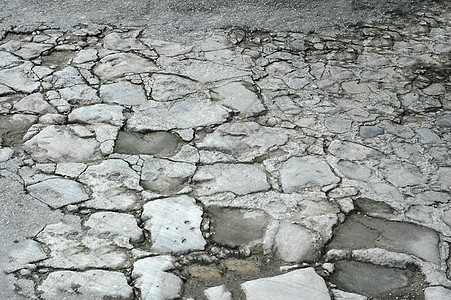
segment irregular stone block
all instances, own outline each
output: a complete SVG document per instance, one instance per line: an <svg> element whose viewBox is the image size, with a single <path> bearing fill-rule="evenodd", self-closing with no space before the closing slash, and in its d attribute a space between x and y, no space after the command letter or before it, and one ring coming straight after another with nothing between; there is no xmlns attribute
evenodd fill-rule
<svg viewBox="0 0 451 300"><path fill-rule="evenodd" d="M129 73L146 73L156 71L160 69L155 64L155 63L147 59L141 57L132 53L117 53L108 55L101 59L99 63L98 62L94 68L94 73L101 78L105 80L110 80L121 77Z"/></svg>
<svg viewBox="0 0 451 300"><path fill-rule="evenodd" d="M144 228L151 233L152 245L152 249L156 251L177 253L198 250L203 250L206 243L200 230L200 226L202 221L202 211L201 207L197 205L195 199L185 195L179 197L162 199L151 201L145 204L141 219L144 221Z"/></svg>
<svg viewBox="0 0 451 300"><path fill-rule="evenodd" d="M133 84L127 81L121 81L109 84L105 84L100 87L100 97L104 102L109 103L116 103L116 104L133 106L140 105L145 105L148 101L145 95L144 90L140 85Z"/></svg>
<svg viewBox="0 0 451 300"><path fill-rule="evenodd" d="M284 192L289 193L298 191L308 187L320 186L324 186L339 182L340 180L331 170L328 164L324 160L311 156L304 157L292 157L284 163L280 169L280 173L282 186Z"/></svg>
<svg viewBox="0 0 451 300"><path fill-rule="evenodd" d="M53 208L60 208L67 205L72 204L78 203L89 199L88 195L81 184L75 181L67 179L57 178L53 178L28 186L27 189L30 195L38 199Z"/></svg>
<svg viewBox="0 0 451 300"><path fill-rule="evenodd" d="M143 300L166 300L175 299L181 297L183 281L177 276L171 273L165 272L173 268L173 258L169 256L158 256L156 257L151 257L139 260L134 263L134 267L131 275L134 282L134 286L138 288L141 292L141 296Z"/></svg>
<svg viewBox="0 0 451 300"><path fill-rule="evenodd" d="M329 292L323 279L315 272L313 268L306 268L297 270L284 274L272 277L263 278L245 282L240 285L246 295L246 300L259 300L263 299L282 300L290 299L291 300L309 300L313 299L318 300L330 300Z"/></svg>
<svg viewBox="0 0 451 300"><path fill-rule="evenodd" d="M14 107L17 111L23 112L43 114L48 113L56 113L56 110L49 104L43 99L43 94L41 93L36 93L25 97L15 104Z"/></svg>
<svg viewBox="0 0 451 300"><path fill-rule="evenodd" d="M254 88L250 83L244 82L232 82L219 87L213 90L213 97L218 99L222 104L233 109L234 109L247 116L252 116L260 114L265 111L265 108L258 97Z"/></svg>
<svg viewBox="0 0 451 300"><path fill-rule="evenodd" d="M130 300L134 298L134 294L132 289L127 283L127 279L123 273L100 270L91 270L86 272L64 271L58 271L50 273L49 275L37 289L42 293L41 297L46 300L56 300L65 299L69 300L88 299L107 299Z"/></svg>
<svg viewBox="0 0 451 300"><path fill-rule="evenodd" d="M121 126L125 119L122 113L124 109L123 107L118 105L96 104L97 105L85 106L75 109L70 113L68 117L68 121L73 123L75 122L92 124L101 123L107 123L112 125Z"/></svg>
<svg viewBox="0 0 451 300"><path fill-rule="evenodd" d="M249 164L227 164L217 163L219 164L199 166L193 178L193 181L197 187L196 191L198 195L209 195L224 192L231 192L240 195L267 190L271 187L267 182L266 173L256 166Z"/></svg>
<svg viewBox="0 0 451 300"><path fill-rule="evenodd" d="M221 286L212 287L205 290L204 293L208 300L232 300L232 296L230 292L226 289L225 285L221 285Z"/></svg>

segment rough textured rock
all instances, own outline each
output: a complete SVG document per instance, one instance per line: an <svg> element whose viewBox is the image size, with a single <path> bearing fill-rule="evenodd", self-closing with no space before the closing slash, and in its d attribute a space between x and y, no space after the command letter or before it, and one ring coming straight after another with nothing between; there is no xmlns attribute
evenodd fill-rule
<svg viewBox="0 0 451 300"><path fill-rule="evenodd" d="M219 124L225 121L228 116L228 112L222 107L207 99L197 98L190 98L182 100L160 103L149 109L137 110L131 118L127 122L127 129L134 131L157 131L161 130L165 131L173 129L184 129Z"/></svg>
<svg viewBox="0 0 451 300"><path fill-rule="evenodd" d="M141 191L142 187L139 185L140 177L125 161L117 159L110 160L106 160L99 164L90 166L86 170L79 178L80 182L86 184L92 191L91 200L85 202L83 205L99 209L129 210L135 207L138 197L134 191Z"/></svg>
<svg viewBox="0 0 451 300"><path fill-rule="evenodd" d="M126 277L123 273L100 270L92 270L84 272L64 271L58 271L50 273L49 275L37 289L42 293L42 299L49 300L65 299L69 300L84 299L115 299L128 300L134 297L132 288L127 283Z"/></svg>
<svg viewBox="0 0 451 300"><path fill-rule="evenodd" d="M15 249L8 254L8 259L10 263L10 267L6 270L8 273L16 271L26 267L30 263L36 262L47 258L46 254L41 247L39 243L33 240L28 239L21 242L17 243Z"/></svg>
<svg viewBox="0 0 451 300"><path fill-rule="evenodd" d="M264 155L268 153L269 149L285 144L288 140L289 136L289 131L277 128L270 128L262 126L254 122L246 122L242 123L229 123L221 125L212 133L206 135L204 139L196 143L196 146L202 149L213 151L218 151L233 156L238 162L251 162L256 158Z"/></svg>
<svg viewBox="0 0 451 300"><path fill-rule="evenodd" d="M122 76L126 74L135 73L145 73L160 70L152 61L131 53L117 53L108 55L101 59L94 69L94 73L101 78L105 80L110 80L115 79Z"/></svg>
<svg viewBox="0 0 451 300"><path fill-rule="evenodd" d="M317 234L314 233L301 226L293 224L287 221L281 221L277 234L275 238L275 247L277 255L283 260L289 262L297 262L314 261L320 254L321 242Z"/></svg>
<svg viewBox="0 0 451 300"><path fill-rule="evenodd" d="M427 287L424 292L424 294L425 300L445 299L451 298L451 290L443 287L441 286L435 286L431 287Z"/></svg>
<svg viewBox="0 0 451 300"><path fill-rule="evenodd" d="M47 127L46 127L31 139L24 143L24 148L35 160L43 162L47 161L58 162L88 162L98 160L101 156L98 148L99 144L93 139L81 138L72 132L70 126L58 126L52 125ZM77 145L76 149L73 145Z"/></svg>
<svg viewBox="0 0 451 300"><path fill-rule="evenodd" d="M267 181L266 174L259 168L255 165L247 164L220 164L200 166L194 175L193 180L198 186L197 193L200 195L209 195L224 192L231 192L239 195L243 195L249 193L267 190L271 187L270 186Z"/></svg>
<svg viewBox="0 0 451 300"><path fill-rule="evenodd" d="M328 164L324 160L311 156L305 157L292 157L283 164L280 171L281 180L283 191L287 193L299 191L304 188L318 186L324 186L335 183L338 183L340 180L331 170Z"/></svg>
<svg viewBox="0 0 451 300"><path fill-rule="evenodd" d="M252 116L260 114L265 111L265 108L258 97L252 85L248 83L244 82L233 82L216 88L214 91L213 97L216 98L224 105L238 111L243 114L247 116Z"/></svg>
<svg viewBox="0 0 451 300"><path fill-rule="evenodd" d="M153 250L161 252L171 252L173 253L200 250L204 249L206 243L200 230L200 225L202 221L202 208L196 204L195 199L184 195L179 197L162 199L151 201L145 204L143 213L141 218L144 222L144 228L151 233L152 245Z"/></svg>
<svg viewBox="0 0 451 300"><path fill-rule="evenodd" d="M123 115L123 107L114 105L100 104L90 106L86 106L75 109L68 115L68 122L75 122L92 124L99 123L106 123L118 126L121 126L125 119Z"/></svg>
<svg viewBox="0 0 451 300"><path fill-rule="evenodd" d="M412 224L390 221L358 215L352 215L341 225L335 233L334 237L328 247L330 249L357 249L380 248L395 252L406 253L416 256L424 260L437 264L440 262L439 245L439 238L437 233L427 228Z"/></svg>
<svg viewBox="0 0 451 300"><path fill-rule="evenodd" d="M140 85L133 84L127 81L121 81L113 83L102 85L100 89L100 97L104 102L109 103L114 103L122 105L136 106L137 105L144 105L147 103L147 99L145 95L144 90Z"/></svg>
<svg viewBox="0 0 451 300"><path fill-rule="evenodd" d="M272 277L263 278L245 282L241 286L246 295L246 299L251 300L267 299L282 300L286 299L299 300L308 300L312 299L323 300L330 300L328 289L323 279L318 275L316 273L313 268L306 268L293 271L285 274Z"/></svg>
<svg viewBox="0 0 451 300"><path fill-rule="evenodd" d="M132 279L134 280L134 285L140 290L142 299L145 300L167 300L181 297L183 281L177 276L166 271L170 270L173 266L173 258L169 256L158 256L156 257L145 258L134 263L132 275Z"/></svg>
<svg viewBox="0 0 451 300"><path fill-rule="evenodd" d="M43 99L43 97L42 93L36 93L25 97L15 104L14 107L17 111L23 112L43 114L48 113L56 113L56 110L49 104Z"/></svg>
<svg viewBox="0 0 451 300"><path fill-rule="evenodd" d="M21 92L28 93L32 93L38 90L40 83L35 79L31 70L32 66L32 62L27 62L18 66L7 69L0 70L0 84L7 86L16 91Z"/></svg>
<svg viewBox="0 0 451 300"><path fill-rule="evenodd" d="M163 194L169 194L177 192L187 185L189 179L194 173L196 169L196 165L182 162L174 162L166 159L150 158L146 158L141 173L141 185L145 188Z"/></svg>
<svg viewBox="0 0 451 300"><path fill-rule="evenodd" d="M163 102L167 101L171 101L184 98L200 90L201 86L200 84L192 80L179 76L171 74L153 74L148 84L151 89L151 93L152 99Z"/></svg>
<svg viewBox="0 0 451 300"><path fill-rule="evenodd" d="M59 208L67 205L81 202L90 199L88 195L81 184L75 181L67 179L57 178L53 178L28 186L27 190L30 194L32 196L38 199L53 208Z"/></svg>

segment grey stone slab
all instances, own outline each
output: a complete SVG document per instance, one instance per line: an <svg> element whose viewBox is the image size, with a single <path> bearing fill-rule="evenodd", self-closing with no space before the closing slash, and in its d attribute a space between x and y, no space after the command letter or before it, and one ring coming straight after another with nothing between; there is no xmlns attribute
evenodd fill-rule
<svg viewBox="0 0 451 300"><path fill-rule="evenodd" d="M65 299L69 300L88 299L111 299L130 300L134 298L134 294L132 288L127 284L127 280L124 273L101 270L90 270L85 272L65 271L57 271L50 273L38 288L38 291L42 292L41 297L46 300L56 300Z"/></svg>
<svg viewBox="0 0 451 300"><path fill-rule="evenodd" d="M30 60L38 57L44 52L54 47L54 45L52 44L40 43L20 41L14 40L10 40L0 46L0 50L6 50L11 52L25 60Z"/></svg>
<svg viewBox="0 0 451 300"><path fill-rule="evenodd" d="M119 159L103 160L100 164L90 166L79 176L79 180L90 188L92 192L91 196L91 200L86 201L83 205L98 209L118 210L125 211L136 208L137 203L139 198L136 194L137 191L141 191L142 187L139 185L140 177L133 169L131 169L128 163Z"/></svg>
<svg viewBox="0 0 451 300"><path fill-rule="evenodd" d="M272 277L262 278L246 282L240 285L246 295L246 300L258 300L263 299L284 300L288 299L295 300L309 300L313 299L318 300L329 300L331 299L326 285L323 279L315 272L313 268L306 268L297 270L284 274Z"/></svg>
<svg viewBox="0 0 451 300"><path fill-rule="evenodd" d="M43 94L41 93L37 93L29 95L23 98L12 107L18 111L23 112L43 114L48 113L56 113L56 110L49 104L43 99Z"/></svg>
<svg viewBox="0 0 451 300"><path fill-rule="evenodd" d="M193 79L204 83L208 83L227 79L238 78L247 76L252 75L250 71L241 70L237 68L216 63L208 61L190 60L180 62L175 69L181 74Z"/></svg>
<svg viewBox="0 0 451 300"><path fill-rule="evenodd" d="M266 110L258 96L255 89L251 83L246 82L242 81L243 82L234 82L223 85L214 89L212 94L213 98L219 100L222 104L235 110L247 116L254 116L260 114Z"/></svg>
<svg viewBox="0 0 451 300"><path fill-rule="evenodd" d="M118 53L114 54L111 54L104 57L98 62L94 68L94 73L102 79L105 80L112 80L124 76L125 74L142 73L146 73L156 71L160 70L159 69L154 62L148 59L144 58L132 53Z"/></svg>
<svg viewBox="0 0 451 300"><path fill-rule="evenodd" d="M427 87L422 90L426 95L433 96L437 96L442 95L446 93L446 89L445 88L442 84L436 83L434 83Z"/></svg>
<svg viewBox="0 0 451 300"><path fill-rule="evenodd" d="M451 127L451 115L444 115L446 116L442 116L438 118L437 117L436 126L444 128Z"/></svg>
<svg viewBox="0 0 451 300"><path fill-rule="evenodd" d="M364 138L373 138L384 133L384 129L380 127L376 126L361 126L359 132L361 137Z"/></svg>
<svg viewBox="0 0 451 300"><path fill-rule="evenodd" d="M21 59L14 55L8 52L4 51L0 51L0 68L2 68L9 67L13 65L17 65L21 63L22 61Z"/></svg>
<svg viewBox="0 0 451 300"><path fill-rule="evenodd" d="M0 116L0 136L2 139L2 145L7 147L19 145L23 143L23 138L28 130L37 120L36 116L29 115L23 114L14 114L12 115Z"/></svg>
<svg viewBox="0 0 451 300"><path fill-rule="evenodd" d="M105 239L101 232L97 232L96 235L91 232L87 232L81 228L81 220L65 220L64 222L48 225L37 235L36 239L45 245L49 251L48 258L39 263L43 266L61 269L70 269L85 270L91 268L97 268L122 269L130 266L129 256L125 249L120 245L116 245L114 240Z"/></svg>
<svg viewBox="0 0 451 300"><path fill-rule="evenodd" d="M79 51L72 61L76 64L81 64L94 61L97 60L98 56L98 51L95 49L83 49Z"/></svg>
<svg viewBox="0 0 451 300"><path fill-rule="evenodd" d="M173 129L185 129L218 124L225 122L230 114L221 106L216 104L209 99L189 98L183 100L167 102L163 102L150 109L137 110L127 122L127 129L134 131L165 131Z"/></svg>
<svg viewBox="0 0 451 300"><path fill-rule="evenodd" d="M46 127L31 139L24 143L24 149L31 154L34 159L41 162L49 161L56 162L87 162L94 161L100 158L101 156L98 148L99 146L98 142L93 139L85 138L81 138L74 134L70 126L60 126L52 125L47 127ZM75 149L74 145L78 145Z"/></svg>
<svg viewBox="0 0 451 300"><path fill-rule="evenodd" d="M170 57L181 55L189 53L193 49L193 45L185 45L173 42L153 39L148 38L144 38L142 39L141 39L143 43L152 48L156 50L158 54Z"/></svg>
<svg viewBox="0 0 451 300"><path fill-rule="evenodd" d="M4 162L8 160L13 156L14 152L15 151L11 148L1 148L0 151L0 162Z"/></svg>
<svg viewBox="0 0 451 300"><path fill-rule="evenodd" d="M100 103L101 101L97 94L97 90L85 84L79 84L59 89L58 91L61 97L61 99L71 104L86 105Z"/></svg>
<svg viewBox="0 0 451 300"><path fill-rule="evenodd" d="M193 80L172 74L153 74L151 78L147 84L151 90L151 96L154 100L163 102L167 101L171 101L184 98L189 95L197 92L201 89L202 85Z"/></svg>
<svg viewBox="0 0 451 300"><path fill-rule="evenodd" d="M100 236L105 239L109 239L113 240L115 245L127 248L131 248L133 247L130 242L134 243L142 241L144 236L142 230L138 227L137 222L134 216L130 214L111 212L98 212L91 215L88 220L84 223L84 226L88 227L88 234L91 234L95 236Z"/></svg>
<svg viewBox="0 0 451 300"><path fill-rule="evenodd" d="M6 269L7 273L16 271L26 267L30 263L36 262L47 258L46 254L41 247L39 243L33 240L27 239L16 244L15 249L8 254L8 261L10 262L10 266Z"/></svg>
<svg viewBox="0 0 451 300"><path fill-rule="evenodd" d="M113 83L102 85L100 89L100 98L105 102L110 103L114 103L122 105L128 105L132 106L139 105L144 105L147 103L147 99L145 95L143 87L139 85L126 81L121 81Z"/></svg>
<svg viewBox="0 0 451 300"><path fill-rule="evenodd" d="M439 237L437 233L430 229L409 223L396 222L375 218L367 217L360 215L352 215L341 225L335 233L334 237L328 247L328 249L358 249L381 248L394 252L411 254L427 261L437 264L441 262L439 250Z"/></svg>
<svg viewBox="0 0 451 300"><path fill-rule="evenodd" d="M388 181L396 187L404 187L418 185L423 184L427 182L427 178L419 171L417 167L411 164L399 162L400 161L386 161L381 164L380 168Z"/></svg>
<svg viewBox="0 0 451 300"><path fill-rule="evenodd" d="M0 84L7 86L16 91L20 92L31 93L36 92L39 88L40 84L34 76L31 70L33 66L33 64L29 62L24 63L15 67L0 70Z"/></svg>
<svg viewBox="0 0 451 300"><path fill-rule="evenodd" d="M449 189L451 189L451 167L441 167L437 170L438 180L442 187Z"/></svg>
<svg viewBox="0 0 451 300"><path fill-rule="evenodd" d="M210 150L222 152L233 156L238 162L251 162L256 158L267 154L270 148L272 151L276 146L280 146L286 143L290 135L291 131L278 128L265 127L253 122L244 122L240 123L229 123L221 125L212 133L208 134L201 140L196 142L196 146L200 149Z"/></svg>
<svg viewBox="0 0 451 300"><path fill-rule="evenodd" d="M92 124L99 123L106 123L118 126L122 125L125 119L122 113L124 109L122 106L116 105L98 104L89 106L85 106L74 109L68 116L68 122L75 122Z"/></svg>
<svg viewBox="0 0 451 300"><path fill-rule="evenodd" d="M283 191L287 193L295 192L303 189L304 188L318 186L324 186L339 182L340 180L331 170L330 166L323 160L312 156L308 156L304 157L292 157L284 163L280 169L280 174Z"/></svg>
<svg viewBox="0 0 451 300"><path fill-rule="evenodd" d="M137 38L140 33L139 29L134 31L122 32L113 32L105 36L103 40L103 45L105 49L123 51L123 52L135 50L134 51L144 50L147 49Z"/></svg>
<svg viewBox="0 0 451 300"><path fill-rule="evenodd" d="M59 178L52 178L29 186L28 185L27 190L30 194L32 196L38 199L53 208L60 208L67 205L72 204L78 203L89 199L88 195L81 184L75 181L67 179Z"/></svg>
<svg viewBox="0 0 451 300"><path fill-rule="evenodd" d="M267 181L265 172L263 171L255 165L249 164L226 164L218 163L218 164L199 166L193 178L193 183L197 186L196 193L199 195L209 195L224 192L231 192L240 195L248 194L249 193L268 190L270 186Z"/></svg>
<svg viewBox="0 0 451 300"><path fill-rule="evenodd" d="M354 162L343 160L341 160L337 162L337 169L346 177L350 179L368 182L372 174L372 170L360 164Z"/></svg>
<svg viewBox="0 0 451 300"><path fill-rule="evenodd" d="M446 142L444 141L434 132L431 129L427 128L420 128L416 130L416 132L419 137L421 142L425 144L432 144L442 143Z"/></svg>
<svg viewBox="0 0 451 300"><path fill-rule="evenodd" d="M72 178L77 178L87 167L87 165L83 163L72 163L70 162L66 163L58 163L55 172L55 174Z"/></svg>
<svg viewBox="0 0 451 300"><path fill-rule="evenodd" d="M278 231L275 237L274 244L276 251L276 255L286 262L298 262L315 261L320 255L320 251L322 244L318 234L306 229L306 228L292 223L288 221L281 221Z"/></svg>
<svg viewBox="0 0 451 300"><path fill-rule="evenodd" d="M156 158L146 158L141 171L141 185L145 188L163 194L171 194L180 191L183 187L187 185L189 180L196 170L196 165L182 162L174 162L169 160Z"/></svg>
<svg viewBox="0 0 451 300"><path fill-rule="evenodd" d="M326 118L325 122L325 126L332 132L337 133L346 133L350 132L352 123L352 121L348 119L338 116L331 116Z"/></svg>
<svg viewBox="0 0 451 300"><path fill-rule="evenodd" d="M259 210L249 210L234 208L210 207L208 210L210 214L211 224L212 240L219 244L231 246L233 247L245 245L251 242L262 240L270 219L267 214Z"/></svg>
<svg viewBox="0 0 451 300"><path fill-rule="evenodd" d="M379 158L382 154L376 150L357 143L342 141L338 140L334 140L328 147L328 151L333 155L339 158L350 160L366 160L370 158Z"/></svg>
<svg viewBox="0 0 451 300"><path fill-rule="evenodd" d="M50 82L55 88L59 89L71 87L78 85L85 85L85 80L78 70L78 69L72 66L67 66L62 69L55 72L47 78L45 80Z"/></svg>
<svg viewBox="0 0 451 300"><path fill-rule="evenodd" d="M422 290L416 282L422 280L417 272L395 268L389 268L366 263L343 260L335 263L335 271L332 275L331 282L341 289L366 296L370 298L385 299L405 297L412 299L423 299L423 294Z"/></svg>
<svg viewBox="0 0 451 300"><path fill-rule="evenodd" d="M169 256L158 256L156 257L152 257L141 259L134 263L132 274L132 278L134 281L134 286L140 290L142 299L145 300L166 300L179 298L181 296L182 292L183 281L177 276L168 272L173 267L174 259Z"/></svg>
<svg viewBox="0 0 451 300"><path fill-rule="evenodd" d="M203 237L200 228L202 220L202 208L196 204L195 199L185 195L176 197L156 200L146 203L141 217L144 222L144 228L150 232L152 243L152 249L159 252L166 252L174 253L200 250L204 249L206 242Z"/></svg>
<svg viewBox="0 0 451 300"><path fill-rule="evenodd" d="M140 133L124 131L119 131L115 146L115 152L120 153L134 155L151 155L157 157L170 157L178 153L184 143L177 134L166 132L152 132L144 134Z"/></svg>

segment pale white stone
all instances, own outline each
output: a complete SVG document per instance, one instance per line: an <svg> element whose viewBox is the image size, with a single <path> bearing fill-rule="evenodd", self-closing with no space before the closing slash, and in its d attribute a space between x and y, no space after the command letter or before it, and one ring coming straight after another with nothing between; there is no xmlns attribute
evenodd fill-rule
<svg viewBox="0 0 451 300"><path fill-rule="evenodd" d="M134 263L132 274L132 278L134 281L134 286L138 288L141 292L141 296L143 300L166 300L179 298L181 296L183 281L177 276L168 272L173 266L174 259L170 256L159 256L155 257L145 258Z"/></svg>
<svg viewBox="0 0 451 300"><path fill-rule="evenodd" d="M27 240L20 242L16 244L13 251L8 254L8 267L7 272L13 272L20 269L24 268L27 264L42 260L46 258L47 256L41 247L39 243L33 240Z"/></svg>
<svg viewBox="0 0 451 300"><path fill-rule="evenodd" d="M159 70L159 69L154 62L131 53L118 53L108 55L101 59L99 63L95 66L94 71L95 74L103 79L108 80L118 78L130 73L145 73Z"/></svg>
<svg viewBox="0 0 451 300"><path fill-rule="evenodd" d="M83 163L74 163L68 162L70 163L61 163L57 164L56 170L55 173L57 175L66 176L72 178L77 178L87 167L87 165Z"/></svg>
<svg viewBox="0 0 451 300"><path fill-rule="evenodd" d="M86 272L64 271L51 272L38 288L38 291L42 292L42 298L46 300L59 300L63 299L67 300L90 299L108 299L129 300L133 299L134 295L132 288L127 284L127 280L124 274L119 272L106 271L102 270L91 270Z"/></svg>
<svg viewBox="0 0 451 300"><path fill-rule="evenodd" d="M103 101L109 103L116 103L122 105L143 105L147 103L147 99L145 95L143 87L139 85L133 84L127 81L119 81L119 82L108 84L102 85L100 89L100 96Z"/></svg>
<svg viewBox="0 0 451 300"><path fill-rule="evenodd" d="M141 217L144 222L144 228L151 232L152 245L152 249L161 252L170 252L174 253L198 250L203 250L206 243L200 230L200 226L202 221L202 208L196 204L195 199L185 195L177 197L156 200L148 202L144 206L144 210Z"/></svg>
<svg viewBox="0 0 451 300"><path fill-rule="evenodd" d="M451 290L441 286L433 286L431 287L427 287L424 292L425 300L436 300L443 299L443 300L447 299L451 299Z"/></svg>
<svg viewBox="0 0 451 300"><path fill-rule="evenodd" d="M282 300L290 299L291 300L330 300L330 296L326 285L323 279L315 272L313 268L306 268L293 271L285 274L272 277L263 278L245 282L241 286L246 295L246 300L259 300L263 299Z"/></svg>

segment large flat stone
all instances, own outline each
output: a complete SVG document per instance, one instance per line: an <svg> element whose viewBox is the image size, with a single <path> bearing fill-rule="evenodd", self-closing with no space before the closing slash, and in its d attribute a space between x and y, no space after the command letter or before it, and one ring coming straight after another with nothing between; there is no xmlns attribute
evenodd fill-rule
<svg viewBox="0 0 451 300"><path fill-rule="evenodd" d="M212 96L220 101L224 105L233 109L247 116L252 116L260 114L265 111L265 107L263 105L256 92L254 87L250 83L244 82L232 82L219 87L213 90Z"/></svg>
<svg viewBox="0 0 451 300"><path fill-rule="evenodd" d="M6 85L14 90L19 92L30 93L37 91L40 85L39 81L34 76L31 70L33 66L32 62L27 62L18 66L7 69L0 70L0 84Z"/></svg>
<svg viewBox="0 0 451 300"><path fill-rule="evenodd" d="M151 96L154 100L163 102L167 101L171 101L184 98L189 95L199 91L201 88L200 84L192 80L179 76L171 74L154 74L149 81L148 84L151 89Z"/></svg>
<svg viewBox="0 0 451 300"><path fill-rule="evenodd" d="M291 300L330 300L330 296L326 285L323 279L315 272L313 268L306 268L293 271L285 274L272 277L258 279L246 282L240 285L246 295L246 300L259 300L263 299L282 300L290 299Z"/></svg>
<svg viewBox="0 0 451 300"><path fill-rule="evenodd" d="M151 201L145 204L142 216L144 223L144 228L151 232L152 245L152 249L156 251L173 253L200 250L204 249L206 242L203 237L200 228L202 220L202 208L196 204L195 199L185 195L179 197L162 199Z"/></svg>
<svg viewBox="0 0 451 300"><path fill-rule="evenodd" d="M377 158L382 155L376 150L356 143L340 141L341 140L335 140L328 146L328 151L333 155L339 158L349 160L365 160L371 158Z"/></svg>
<svg viewBox="0 0 451 300"><path fill-rule="evenodd" d="M219 164L200 166L193 177L193 181L197 188L196 192L199 195L209 195L224 192L231 192L240 195L267 190L271 187L267 182L266 173L256 166L249 164L227 164L217 163Z"/></svg>
<svg viewBox="0 0 451 300"><path fill-rule="evenodd" d="M99 104L95 104L95 105L79 107L79 108L73 110L68 116L68 122L75 122L92 124L101 123L107 123L112 125L121 126L125 119L122 113L124 109L122 106L116 105Z"/></svg>
<svg viewBox="0 0 451 300"><path fill-rule="evenodd" d="M339 288L343 290L360 294L375 299L395 299L399 298L412 299L423 299L423 293L420 285L415 282L423 279L415 272L394 268L389 268L366 263L343 260L335 263L335 270L331 277L331 282Z"/></svg>
<svg viewBox="0 0 451 300"><path fill-rule="evenodd" d="M59 178L52 178L29 186L28 185L27 190L30 194L32 196L38 199L53 208L60 208L69 204L73 204L81 202L90 199L88 195L81 184L75 181L67 179Z"/></svg>
<svg viewBox="0 0 451 300"><path fill-rule="evenodd" d="M141 73L145 73L159 70L159 69L154 62L131 53L117 53L108 55L101 59L99 63L94 67L94 73L101 78L105 80L110 80L124 76L126 74Z"/></svg>
<svg viewBox="0 0 451 300"><path fill-rule="evenodd" d="M94 208L112 210L110 209L125 211L132 209L137 205L138 197L135 191L141 191L142 187L139 185L140 177L125 161L117 159L106 160L99 164L90 166L80 175L79 180L90 188L92 192L91 200L86 201L83 205Z"/></svg>
<svg viewBox="0 0 451 300"><path fill-rule="evenodd" d="M145 95L143 87L139 85L133 84L127 81L121 81L113 83L100 86L100 97L104 102L109 103L114 103L122 105L131 105L129 106L143 105L147 103L147 98Z"/></svg>
<svg viewBox="0 0 451 300"><path fill-rule="evenodd" d="M388 161L383 163L382 163L380 167L388 182L392 184L396 187L404 187L418 185L423 184L427 182L427 178L421 173L415 165L407 163L396 161Z"/></svg>
<svg viewBox="0 0 451 300"><path fill-rule="evenodd" d="M376 218L367 217L360 215L351 215L335 232L334 237L328 246L329 249L358 249L381 248L395 252L411 254L429 262L440 264L439 237L437 233L430 229L409 223L394 222Z"/></svg>
<svg viewBox="0 0 451 300"><path fill-rule="evenodd" d="M24 149L31 154L34 159L40 162L50 161L55 162L87 162L94 161L101 158L98 142L94 139L85 138L81 138L74 134L70 126L58 126L53 125L46 127L31 139L24 143ZM77 144L77 148L73 146Z"/></svg>
<svg viewBox="0 0 451 300"><path fill-rule="evenodd" d="M281 167L280 172L282 187L284 192L289 193L302 190L303 188L319 186L320 187L340 182L340 180L331 170L330 166L323 160L312 156L308 156L304 157L293 157L286 161Z"/></svg>
<svg viewBox="0 0 451 300"><path fill-rule="evenodd" d="M186 129L223 123L229 115L227 111L222 107L214 103L210 99L191 98L182 100L158 103L155 107L140 110L136 110L132 117L127 121L127 129L134 131L167 131L173 129Z"/></svg>
<svg viewBox="0 0 451 300"><path fill-rule="evenodd" d="M210 207L209 212L211 216L211 223L212 239L217 243L234 247L237 246L241 246L257 240L262 240L267 226L269 222L269 218L264 212L256 210L249 210L232 208Z"/></svg>
<svg viewBox="0 0 451 300"><path fill-rule="evenodd" d="M123 273L100 270L92 270L84 272L64 271L51 272L38 288L38 291L42 292L41 297L46 300L57 300L64 299L68 300L91 299L107 299L130 300L134 298L134 294L132 289L127 283L127 279Z"/></svg>
<svg viewBox="0 0 451 300"><path fill-rule="evenodd" d="M181 62L177 64L176 69L181 74L198 81L205 83L213 82L222 80L242 77L251 75L251 72L238 69L234 67L224 65L212 62L207 61L191 60L187 60Z"/></svg>
<svg viewBox="0 0 451 300"><path fill-rule="evenodd" d="M256 158L264 155L268 153L269 149L285 144L288 140L290 131L278 128L265 127L253 122L244 122L242 123L228 123L221 125L212 133L206 135L204 139L195 144L200 149L212 151L218 151L233 156L238 162L251 162Z"/></svg>
<svg viewBox="0 0 451 300"><path fill-rule="evenodd" d="M42 114L49 113L56 113L56 110L49 104L43 99L43 94L41 93L36 93L27 96L23 98L18 102L14 105L14 109L21 112L34 113Z"/></svg>

